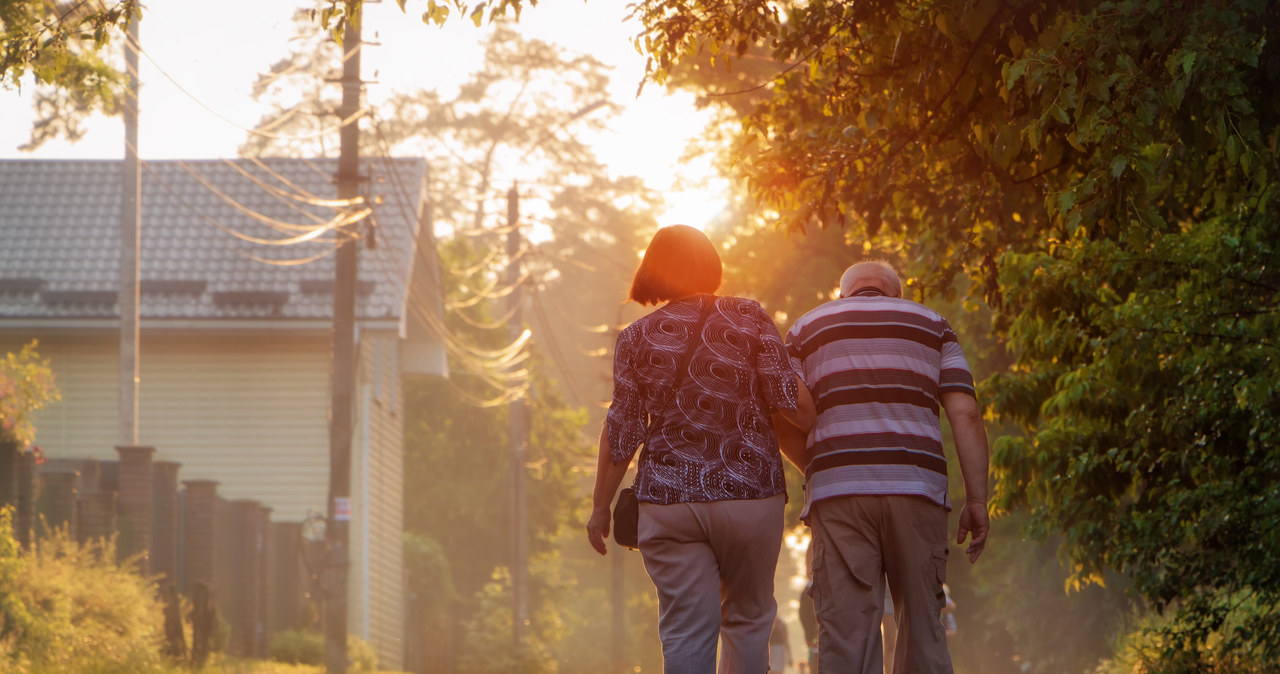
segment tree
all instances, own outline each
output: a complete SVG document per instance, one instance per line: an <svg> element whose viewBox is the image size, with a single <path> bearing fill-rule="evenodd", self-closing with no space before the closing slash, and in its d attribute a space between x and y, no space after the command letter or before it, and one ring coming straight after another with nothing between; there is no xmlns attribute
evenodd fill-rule
<svg viewBox="0 0 1280 674"><path fill-rule="evenodd" d="M507 405L478 407L468 401L484 397L489 385L473 377L453 375L452 380L409 381L406 391L406 418L414 420L406 429L406 526L413 534L436 541L446 560L458 601L448 606L453 652L464 671L510 671L511 658L518 658L534 671L550 658L563 664L561 671L599 672L597 660L575 669L583 660L582 643L607 643L609 622L583 611L604 612L603 603L583 600L603 596L608 574L582 539L580 527L587 504L587 485L595 447L583 433L586 411L568 406L542 373L547 365L537 357L528 365L534 382L530 398L532 427L527 462L531 571L530 605L533 618L527 650L515 653L509 647L511 617L509 569L514 560L511 546L510 449ZM652 592L638 565L633 565L627 583L633 606L628 612L633 625L644 624L647 606L642 599ZM455 265L464 266L483 258L483 251L464 237L451 242L441 254ZM470 334L480 344L495 337L453 315L448 318L457 332ZM642 657L644 630L631 633L633 655ZM462 292L454 280L453 293Z"/></svg>
<svg viewBox="0 0 1280 674"><path fill-rule="evenodd" d="M529 603L535 614L529 651L513 655L535 670L549 652L562 664L581 659L562 652L572 643L603 640L609 623L569 617L555 597L576 597L608 587L608 578L579 563L588 550L576 534L594 451L594 429L582 407L596 402L608 373L609 359L585 354L611 346L605 339L616 320L641 237L654 227L655 196L635 177L611 177L576 131L601 127L615 107L606 97L608 70L593 57L569 54L554 45L524 38L511 26L500 22L485 39L485 63L452 95L426 90L399 91L385 100L373 100L362 128L362 150L379 156L418 154L428 159L433 221L441 241L442 283L447 290L445 323L437 329L450 351L451 380L412 382L407 388L406 484L406 525L413 535L436 543L447 565L421 564L430 573L446 572L459 600L449 605L453 659L469 669L504 668L489 640L509 640L511 543L510 448L507 400L521 392L532 407L527 477L532 567ZM341 60L341 50L302 11L294 17L302 40L255 85L255 95L275 105L241 149L241 153L325 153L340 121L330 115L337 91L322 84ZM518 285L528 298L524 318L535 334L527 345L511 342L506 304L512 285L506 273L516 265L523 273ZM508 190L517 188L522 245L513 258L505 254ZM568 564L587 571L571 577L557 571ZM488 634L505 620L506 634Z"/></svg>
<svg viewBox="0 0 1280 674"><path fill-rule="evenodd" d="M525 287L534 293L529 320L538 328L536 339L559 370L558 378L576 405L596 405L609 360L584 356L607 346L600 334L615 323L641 238L656 227L654 212L659 198L636 177L611 177L582 137L584 131L600 131L618 107L607 98L608 69L592 56L568 54L553 44L524 38L507 23L498 23L486 38L484 64L450 97L433 90L402 90L381 101L370 102L372 121L363 122L362 146L377 155L412 154L426 157L430 166L433 219L442 233L493 239L502 235L492 220L505 221L508 190L517 190L522 234L527 239L521 264L531 280ZM332 114L337 88L322 86L340 63L341 51L303 11L294 16L300 37L293 52L273 65L255 84L254 95L275 107L241 149L241 154L287 153L324 154L340 123ZM480 292L502 292L507 284L500 281L507 257L496 255L472 273L466 284ZM550 311L567 320L544 320ZM590 270L591 282L576 284Z"/></svg>
<svg viewBox="0 0 1280 674"><path fill-rule="evenodd" d="M31 420L32 412L60 399L48 360L40 358L37 349L38 343L34 340L23 346L17 353L10 352L0 359L0 441L12 442L21 449L35 440L35 428Z"/></svg>
<svg viewBox="0 0 1280 674"><path fill-rule="evenodd" d="M784 71L760 83L771 92L744 120L732 155L753 198L794 230L812 222L852 228L870 249L902 247L909 269L929 292L952 293L958 276L971 277L970 294L988 301L1016 362L986 383L995 417L1023 431L997 440L998 508L1028 507L1037 536L1059 534L1076 583L1101 580L1105 569L1117 570L1158 609L1173 609L1163 644L1168 664L1177 651L1197 653L1223 628L1221 651L1269 661L1280 655L1280 596L1276 558L1280 497L1270 476L1280 465L1277 392L1274 332L1280 284L1276 271L1277 130L1280 14L1272 2L1170 3L1137 1L1015 2L956 0L911 3L654 0L637 6L657 83L665 82L691 57L729 68L757 44L769 49Z"/></svg>
<svg viewBox="0 0 1280 674"><path fill-rule="evenodd" d="M140 17L141 9L136 0L57 2L53 0L0 0L0 27L5 37L0 52L0 88L20 90L28 73L35 87L35 107L37 114L29 142L20 149L33 150L54 137L63 136L74 142L83 136L82 121L91 113L117 114L126 77L122 72L108 62L102 53L119 31L125 30L132 19Z"/></svg>
<svg viewBox="0 0 1280 674"><path fill-rule="evenodd" d="M998 519L993 523L992 544L977 567L966 564L949 564L948 575L962 637L950 641L956 672L1056 674L1087 671L1112 654L1116 633L1129 613L1129 602L1123 597L1124 580L1112 574L1108 588L1088 587L1067 595L1062 591L1069 572L1056 558L1057 539L1044 543L1022 539L1020 532L1029 519L1024 512ZM767 224L749 224L748 213L728 219L712 236L721 243L726 267L724 292L757 298L784 331L799 315L832 297L843 269L868 253L849 240L851 232L837 228L811 229L803 234L779 230ZM991 313L980 305L943 300L940 293L924 296L909 281L907 292L948 316L960 337L976 377L1006 369L1010 360L990 327ZM795 527L803 500L803 475L789 467L787 477L791 500L788 506L789 522ZM947 449L952 500L957 503L965 497L953 450ZM876 251L879 256L900 264L891 252ZM992 426L993 436L1000 436L1005 430ZM960 288L957 297L967 294Z"/></svg>

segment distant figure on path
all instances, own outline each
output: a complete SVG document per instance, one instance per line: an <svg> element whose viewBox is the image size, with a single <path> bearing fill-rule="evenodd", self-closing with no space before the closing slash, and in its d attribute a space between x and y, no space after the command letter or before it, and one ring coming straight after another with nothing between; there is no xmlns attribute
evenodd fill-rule
<svg viewBox="0 0 1280 674"><path fill-rule="evenodd" d="M755 300L716 296L723 269L715 247L700 230L678 225L661 229L650 242L630 289L630 299L644 305L665 304L620 332L615 352L613 400L601 433L592 512L586 526L589 543L603 556L611 524L611 504L630 463L641 445L635 486L639 504L638 542L645 566L658 592L659 630L666 674L710 674L716 671L718 639L720 674L765 674L769 665L769 635L775 620L774 575L783 537L784 474L772 417L775 413L804 430L812 426L815 415L812 399L790 366L778 328Z"/></svg>
<svg viewBox="0 0 1280 674"><path fill-rule="evenodd" d="M948 674L953 671L939 614L944 605L949 500L939 410L947 411L966 494L959 520L958 543L971 536L966 553L972 563L982 553L988 533L987 492L988 450L987 437L967 360L947 319L921 304L903 299L901 280L889 264L877 261L852 265L841 279L840 298L819 306L798 319L787 334L788 354L818 403L818 422L807 440L806 503L802 516L813 531L813 598L819 626L818 671L823 674L878 674L882 671L881 618L886 580L897 619L894 673Z"/></svg>
<svg viewBox="0 0 1280 674"><path fill-rule="evenodd" d="M780 674L785 672L791 661L788 630L785 622L779 617L775 617L774 625L769 638L769 673Z"/></svg>

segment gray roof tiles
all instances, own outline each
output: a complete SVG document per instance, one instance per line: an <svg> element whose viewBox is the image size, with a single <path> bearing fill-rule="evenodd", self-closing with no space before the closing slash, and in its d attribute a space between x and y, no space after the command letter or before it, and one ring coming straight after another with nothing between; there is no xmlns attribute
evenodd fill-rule
<svg viewBox="0 0 1280 674"><path fill-rule="evenodd" d="M336 160L279 159L243 160L145 161L142 174L142 317L150 319L328 319L332 310L333 236L289 245L269 245L247 239L276 241L298 235L337 216L338 208L318 202L336 199ZM110 318L118 315L114 297L118 284L122 161L0 160L0 318ZM419 228L417 218L423 202L426 166L422 159L365 160L360 171L369 178L364 191L377 216L377 246L361 248L357 310L361 318L399 319L403 311ZM429 227L423 226L421 240L435 259ZM287 263L316 257L303 265Z"/></svg>

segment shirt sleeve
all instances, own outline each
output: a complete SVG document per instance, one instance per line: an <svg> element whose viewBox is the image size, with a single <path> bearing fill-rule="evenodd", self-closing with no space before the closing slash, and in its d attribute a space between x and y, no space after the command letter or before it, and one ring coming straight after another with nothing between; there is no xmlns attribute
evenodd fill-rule
<svg viewBox="0 0 1280 674"><path fill-rule="evenodd" d="M811 384L805 378L805 374L801 355L800 338L797 327L794 323L792 327L787 333L785 339L785 347L791 368L798 377L808 385Z"/></svg>
<svg viewBox="0 0 1280 674"><path fill-rule="evenodd" d="M774 409L796 412L798 404L798 392L795 373L792 368L792 364L776 326L759 305L755 304L755 317L759 338L759 346L756 356L755 368L760 382L760 389L767 403Z"/></svg>
<svg viewBox="0 0 1280 674"><path fill-rule="evenodd" d="M967 359L955 333L947 321L943 318L943 340L941 351L939 394L955 392L963 392L972 395L976 395L973 377Z"/></svg>
<svg viewBox="0 0 1280 674"><path fill-rule="evenodd" d="M634 330L623 330L618 336L615 351L613 371L614 387L612 401L606 416L606 425L610 446L610 458L614 464L629 462L645 438L646 417L633 363L636 349Z"/></svg>

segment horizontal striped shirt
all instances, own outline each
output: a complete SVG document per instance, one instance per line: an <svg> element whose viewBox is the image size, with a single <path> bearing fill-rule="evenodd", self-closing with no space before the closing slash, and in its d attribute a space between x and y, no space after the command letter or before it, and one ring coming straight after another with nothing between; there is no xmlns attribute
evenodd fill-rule
<svg viewBox="0 0 1280 674"><path fill-rule="evenodd" d="M913 495L925 497L949 509L946 463L940 425L940 400L943 393L958 391L974 394L973 378L961 346L945 318L920 303L871 293L840 299L821 305L798 319L786 335L787 349L793 367L813 393L819 418L807 441L813 454L806 471L805 517L813 501L846 495Z"/></svg>

